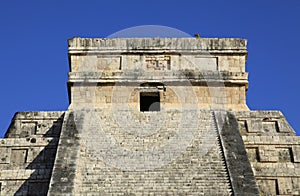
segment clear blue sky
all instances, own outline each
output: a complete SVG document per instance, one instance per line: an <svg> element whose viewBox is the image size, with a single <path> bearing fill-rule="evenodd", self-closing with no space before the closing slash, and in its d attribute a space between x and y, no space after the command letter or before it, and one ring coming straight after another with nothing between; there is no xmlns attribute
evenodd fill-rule
<svg viewBox="0 0 300 196"><path fill-rule="evenodd" d="M247 70L250 74L250 82L247 97L248 106L252 109L265 109L281 110L300 136L300 103L299 99L300 47L300 0L268 0L264 1L254 0L250 1L212 0L203 1L199 0L186 1L154 0L150 1L136 0L103 1L97 0L80 1L72 0L53 0L45 1L35 0L19 1L13 0L7 1L1 0L0 5L0 86L1 90L0 101L0 137L4 134L15 112L20 111L66 110L68 106L67 88L66 86L68 69L67 48L67 39L75 36L88 37L105 37L122 29L138 25L161 25L173 27L191 34L200 33L202 37L236 37L248 39L248 53Z"/></svg>

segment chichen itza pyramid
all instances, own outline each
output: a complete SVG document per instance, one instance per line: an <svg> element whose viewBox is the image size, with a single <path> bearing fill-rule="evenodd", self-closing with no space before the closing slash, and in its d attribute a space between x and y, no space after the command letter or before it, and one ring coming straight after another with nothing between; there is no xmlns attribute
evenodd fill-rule
<svg viewBox="0 0 300 196"><path fill-rule="evenodd" d="M15 114L5 136L0 143L0 187L1 195L300 195L300 139L280 111L250 111L246 103L246 94L248 87L248 74L245 70L247 55L247 40L235 38L75 38L69 39L69 61L70 69L68 87L70 105L67 111L55 112L19 112Z"/></svg>

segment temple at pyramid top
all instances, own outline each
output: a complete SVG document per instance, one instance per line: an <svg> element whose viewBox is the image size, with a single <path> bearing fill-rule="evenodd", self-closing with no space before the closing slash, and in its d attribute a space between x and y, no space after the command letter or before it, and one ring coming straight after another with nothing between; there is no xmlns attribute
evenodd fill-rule
<svg viewBox="0 0 300 196"><path fill-rule="evenodd" d="M113 86L117 84L127 86L135 86L135 90L131 94L131 101L135 106L131 109L138 109L138 96L137 92L147 91L147 88L157 89L160 93L160 100L161 108L167 109L171 106L178 105L180 101L188 105L193 105L205 109L210 108L230 110L248 110L245 96L248 86L248 75L245 71L245 65L247 57L247 40L236 38L120 38L82 38L76 37L68 40L69 48L70 71L69 78L69 94L72 105L79 106L83 103L86 107L86 101L82 100L89 100L95 107L105 107L114 102L108 93L105 100L100 100L101 89L96 87L99 90L88 93L94 95L95 99L81 97L84 93L77 89L81 89L85 92L90 91L91 85L85 85L88 83L96 83L100 86L105 83L109 83ZM183 86L188 86L192 88L193 96L189 93L180 98L171 91L182 87ZM175 99L169 100L163 98L167 96L173 97ZM126 103L130 102L129 98L120 102ZM158 89L165 89L164 92ZM110 90L105 91L107 94Z"/></svg>

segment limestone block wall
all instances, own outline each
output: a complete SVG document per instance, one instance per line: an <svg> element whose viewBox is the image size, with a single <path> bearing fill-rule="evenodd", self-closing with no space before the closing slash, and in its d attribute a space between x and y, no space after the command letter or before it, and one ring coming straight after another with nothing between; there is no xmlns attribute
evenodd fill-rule
<svg viewBox="0 0 300 196"><path fill-rule="evenodd" d="M69 55L71 68L71 72L90 71L101 71L106 70L110 71L125 70L146 70L157 71L162 70L166 71L171 70L181 70L188 69L192 70L213 71L215 70L233 72L245 72L245 64L247 56L247 40L234 38L202 38L198 39L192 38L114 38L110 39L100 38L78 38L69 39Z"/></svg>
<svg viewBox="0 0 300 196"><path fill-rule="evenodd" d="M16 113L8 130L5 136L5 138L0 140L0 191L1 195L46 195L48 188L51 175L60 133L62 120L63 116L63 112L19 112L21 113Z"/></svg>
<svg viewBox="0 0 300 196"><path fill-rule="evenodd" d="M159 86L163 86L163 90L159 89L161 101L163 107L178 108L178 101L194 105L196 104L203 109L210 109L215 107L234 110L247 110L245 95L247 90L248 82L248 75L245 71L245 65L247 57L246 40L240 39L223 39L203 38L199 39L191 38L141 38L133 39L121 38L110 39L96 38L92 39L84 38L73 38L69 40L69 58L70 62L69 85L70 104L78 106L91 105L95 107L108 107L115 102L130 103L130 107L138 108L139 98L139 92L142 92L141 85L145 83L160 83ZM187 91L184 89L190 89L190 93L178 95L180 91ZM173 104L168 104L173 100ZM119 88L124 90L115 90Z"/></svg>
<svg viewBox="0 0 300 196"><path fill-rule="evenodd" d="M251 165L262 195L300 195L300 162L299 158L300 150L300 138L296 136L294 131L290 126L280 111L252 111L250 112L237 112L236 114L239 124L240 131L242 135Z"/></svg>
<svg viewBox="0 0 300 196"><path fill-rule="evenodd" d="M182 70L205 71L216 71L239 72L245 72L245 65L247 56L244 54L220 54L213 52L205 51L204 54L199 55L194 50L192 54L178 54L170 52L162 52L167 54L161 54L161 52L154 51L148 54L130 54L132 53L124 54L119 54L117 51L116 54L110 54L108 52L98 51L105 54L89 54L71 55L70 58L72 72L92 71L105 72L123 72L136 70L143 71L175 71Z"/></svg>
<svg viewBox="0 0 300 196"><path fill-rule="evenodd" d="M64 112L45 112L39 111L41 112L19 112L15 114L9 127L5 135L5 138L25 138L33 136L36 137L58 137L60 133L61 126L63 115Z"/></svg>
<svg viewBox="0 0 300 196"><path fill-rule="evenodd" d="M245 86L232 86L228 87L222 86L203 86L190 83L186 83L181 86L174 86L174 84L166 85L161 83L153 87L143 87L137 84L128 86L116 84L114 85L96 86L75 86L71 88L72 104L77 107L110 108L117 107L122 108L133 109L138 111L140 106L140 93L151 91L159 92L161 108L162 110L173 109L179 109L183 107L188 108L193 108L197 107L201 109L221 108L227 110L227 109L242 110L248 110L246 103Z"/></svg>

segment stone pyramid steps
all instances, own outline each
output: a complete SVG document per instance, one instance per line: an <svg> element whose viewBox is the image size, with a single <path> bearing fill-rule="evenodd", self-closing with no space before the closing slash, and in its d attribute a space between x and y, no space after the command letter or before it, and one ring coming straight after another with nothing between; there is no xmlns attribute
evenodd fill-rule
<svg viewBox="0 0 300 196"><path fill-rule="evenodd" d="M118 122L119 118L115 116L111 111L102 110L97 113L98 124L90 126L90 130L84 129L86 132L82 133L81 140L80 155L76 173L80 174L76 180L76 193L81 194L91 193L96 190L103 193L112 194L124 193L133 194L177 194L200 195L202 194L227 195L231 194L231 189L227 172L213 116L210 111L199 110L181 111L175 110L157 113L148 113L144 114L132 113L131 119L126 116L124 111L119 111L120 118L124 118L122 122ZM152 126L153 121L159 122ZM105 145L115 144L109 147ZM100 125L102 130L97 129ZM152 130L152 132L146 132Z"/></svg>

